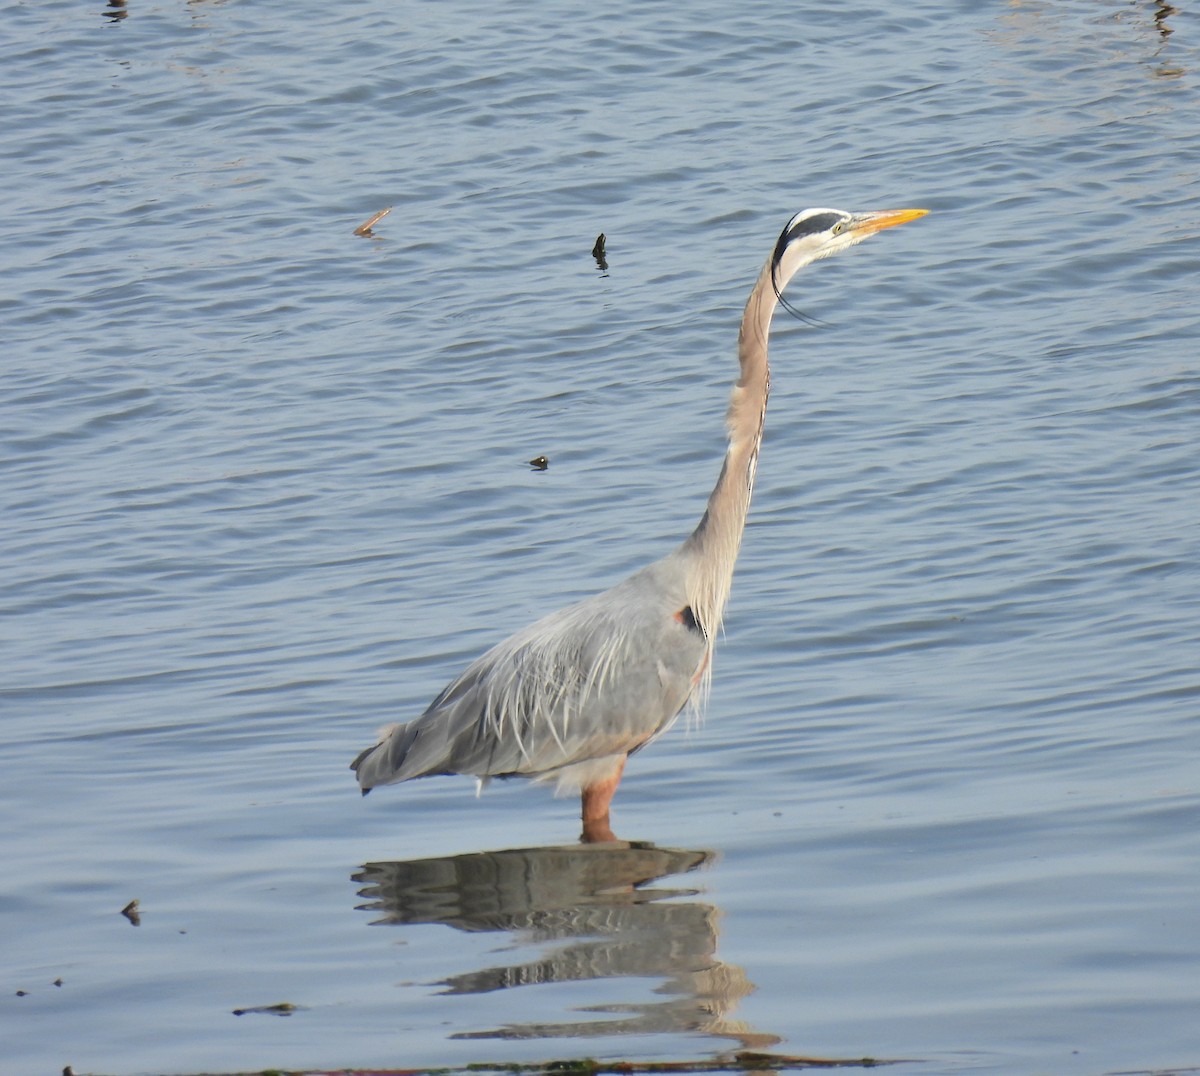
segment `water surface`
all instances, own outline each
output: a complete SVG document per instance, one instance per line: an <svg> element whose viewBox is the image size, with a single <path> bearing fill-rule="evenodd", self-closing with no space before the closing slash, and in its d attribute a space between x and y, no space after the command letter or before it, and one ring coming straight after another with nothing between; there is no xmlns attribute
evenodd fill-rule
<svg viewBox="0 0 1200 1076"><path fill-rule="evenodd" d="M667 1060L753 1048L836 1057L922 1058L922 1071L1093 1073L1200 1065L1200 757L1198 237L1197 13L1148 2L821 5L539 6L535 17L477 3L260 6L131 0L125 5L9 4L0 61L8 197L0 214L0 619L0 906L4 913L0 1069L20 1073L426 1065L581 1056ZM678 730L632 761L613 818L630 849L574 850L576 805L531 787L433 779L359 798L346 765L382 723L415 715L465 661L515 627L664 553L693 526L717 472L739 306L783 223L805 205L931 208L930 216L798 277L790 297L821 325L776 324L772 400L755 498L704 726ZM299 1007L288 1017L235 1010L283 1002ZM589 255L598 232L608 235L608 271ZM352 230L387 205L373 239ZM140 926L118 914L137 897Z"/></svg>

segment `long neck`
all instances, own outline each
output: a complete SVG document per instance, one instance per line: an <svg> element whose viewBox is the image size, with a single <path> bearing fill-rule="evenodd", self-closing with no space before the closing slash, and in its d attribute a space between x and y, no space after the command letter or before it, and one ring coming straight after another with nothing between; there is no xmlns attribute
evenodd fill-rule
<svg viewBox="0 0 1200 1076"><path fill-rule="evenodd" d="M778 301L767 262L745 307L739 334L740 375L732 391L727 417L729 443L721 471L698 526L681 548L693 565L689 590L695 616L712 642L716 638L730 590L732 577L751 498L769 390L768 339L771 319Z"/></svg>

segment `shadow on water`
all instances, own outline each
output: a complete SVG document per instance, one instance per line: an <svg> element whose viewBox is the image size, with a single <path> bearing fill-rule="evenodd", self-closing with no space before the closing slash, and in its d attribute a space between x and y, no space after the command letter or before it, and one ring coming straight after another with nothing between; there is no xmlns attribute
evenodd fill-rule
<svg viewBox="0 0 1200 1076"><path fill-rule="evenodd" d="M700 889L652 885L666 878L689 873L713 860L713 852L659 849L649 844L617 842L603 845L558 846L473 853L441 858L367 864L353 876L367 902L359 907L380 914L374 925L443 924L462 931L507 933L530 945L558 944L530 962L499 965L452 976L441 983L445 994L476 994L531 985L620 978L661 980L654 992L665 1000L593 1007L585 1011L622 1014L606 1021L511 1024L495 1030L459 1032L456 1039L523 1039L659 1032L696 1032L732 1039L748 1049L773 1045L781 1040L728 1018L740 1000L754 989L741 969L716 958L719 910L698 898Z"/></svg>

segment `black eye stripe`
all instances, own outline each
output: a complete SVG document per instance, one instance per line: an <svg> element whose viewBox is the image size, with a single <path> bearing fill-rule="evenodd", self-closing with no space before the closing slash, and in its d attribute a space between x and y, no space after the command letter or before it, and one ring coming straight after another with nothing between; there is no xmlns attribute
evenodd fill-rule
<svg viewBox="0 0 1200 1076"><path fill-rule="evenodd" d="M799 222L786 232L785 245L801 235L811 234L831 229L836 224L843 219L840 214L832 213L824 213L809 217Z"/></svg>

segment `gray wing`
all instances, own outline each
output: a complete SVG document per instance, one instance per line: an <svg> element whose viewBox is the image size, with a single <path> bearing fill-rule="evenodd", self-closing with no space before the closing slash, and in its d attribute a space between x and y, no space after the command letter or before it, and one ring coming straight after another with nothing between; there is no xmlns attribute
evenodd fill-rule
<svg viewBox="0 0 1200 1076"><path fill-rule="evenodd" d="M486 652L449 685L417 720L385 730L379 743L361 754L353 763L362 789L438 773L543 776L575 763L633 751L671 723L694 692L708 656L709 641L689 610L685 616L684 566L673 556L647 567L611 589L545 617Z"/></svg>

